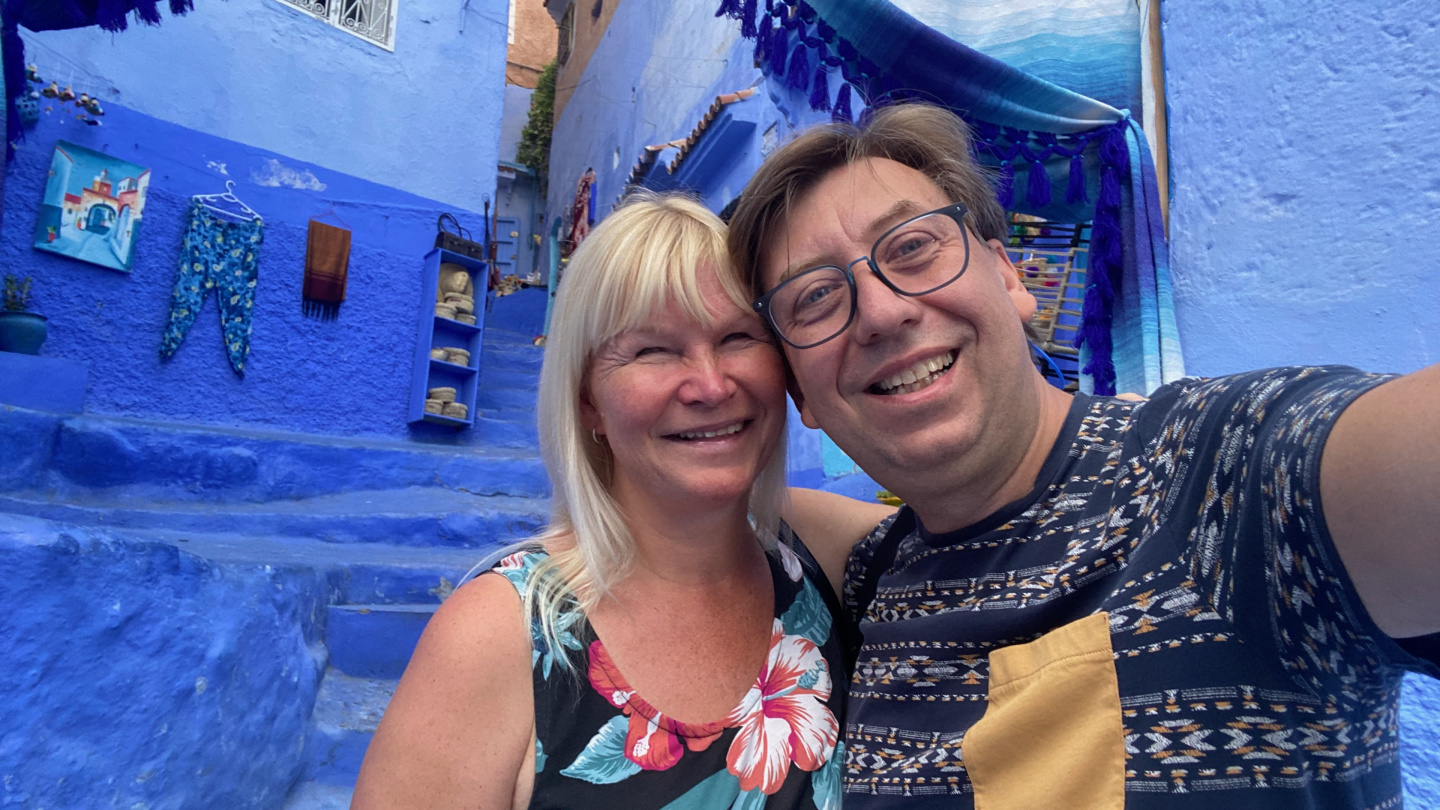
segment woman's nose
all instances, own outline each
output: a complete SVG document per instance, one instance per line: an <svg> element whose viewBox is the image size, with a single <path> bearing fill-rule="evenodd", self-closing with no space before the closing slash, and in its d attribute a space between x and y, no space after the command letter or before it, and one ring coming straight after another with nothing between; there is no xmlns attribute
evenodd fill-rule
<svg viewBox="0 0 1440 810"><path fill-rule="evenodd" d="M680 390L681 401L688 404L718 405L733 395L735 388L734 382L721 361L714 352L707 352L692 359L687 365L687 377Z"/></svg>

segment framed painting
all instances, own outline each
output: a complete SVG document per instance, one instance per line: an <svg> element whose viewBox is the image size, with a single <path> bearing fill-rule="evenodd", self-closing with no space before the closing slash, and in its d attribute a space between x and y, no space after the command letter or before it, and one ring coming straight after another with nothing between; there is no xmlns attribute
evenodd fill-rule
<svg viewBox="0 0 1440 810"><path fill-rule="evenodd" d="M55 148L35 230L34 247L123 272L130 272L136 238L140 226L150 175L149 169L64 141L59 141Z"/></svg>

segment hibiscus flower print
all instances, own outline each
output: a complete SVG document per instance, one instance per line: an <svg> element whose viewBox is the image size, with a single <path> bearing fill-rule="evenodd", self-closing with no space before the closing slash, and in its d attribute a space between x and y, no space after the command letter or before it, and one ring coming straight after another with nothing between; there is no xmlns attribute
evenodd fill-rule
<svg viewBox="0 0 1440 810"><path fill-rule="evenodd" d="M624 753L625 758L645 770L665 770L674 765L687 747L693 751L703 751L724 731L725 725L718 723L684 723L664 715L637 694L619 670L600 641L596 640L589 647L589 680L593 689L629 718Z"/></svg>
<svg viewBox="0 0 1440 810"><path fill-rule="evenodd" d="M805 771L816 771L833 755L838 737L838 721L826 705L833 683L819 646L803 636L785 635L783 623L777 619L773 625L769 654L766 665L740 705L727 719L727 725L738 726L739 730L729 749L727 759L728 770L739 778L741 791L759 789L767 796L782 787L791 762Z"/></svg>

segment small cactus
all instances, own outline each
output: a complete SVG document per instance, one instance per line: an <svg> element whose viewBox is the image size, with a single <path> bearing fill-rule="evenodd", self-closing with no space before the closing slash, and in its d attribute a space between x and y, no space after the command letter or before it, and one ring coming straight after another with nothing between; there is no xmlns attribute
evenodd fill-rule
<svg viewBox="0 0 1440 810"><path fill-rule="evenodd" d="M27 312L30 304L31 296L31 277L20 278L12 274L7 274L4 281L3 296L3 310L13 312Z"/></svg>

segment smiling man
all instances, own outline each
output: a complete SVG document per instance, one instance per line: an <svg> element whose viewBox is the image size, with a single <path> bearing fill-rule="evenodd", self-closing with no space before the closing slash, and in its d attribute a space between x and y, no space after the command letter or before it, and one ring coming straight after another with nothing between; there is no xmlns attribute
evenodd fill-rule
<svg viewBox="0 0 1440 810"><path fill-rule="evenodd" d="M746 188L731 223L730 249L786 353L794 397L805 424L824 429L865 471L909 505L855 548L847 568L844 601L861 634L845 732L845 803L848 808L1378 808L1400 806L1397 701L1403 670L1440 674L1440 492L1440 365L1400 378L1336 367L1286 368L1166 385L1140 403L1060 392L1035 370L1023 327L1037 307L1005 254L1006 222L985 174L972 162L965 125L948 112L920 104L877 110L863 129L832 125L812 129L772 155Z"/></svg>

